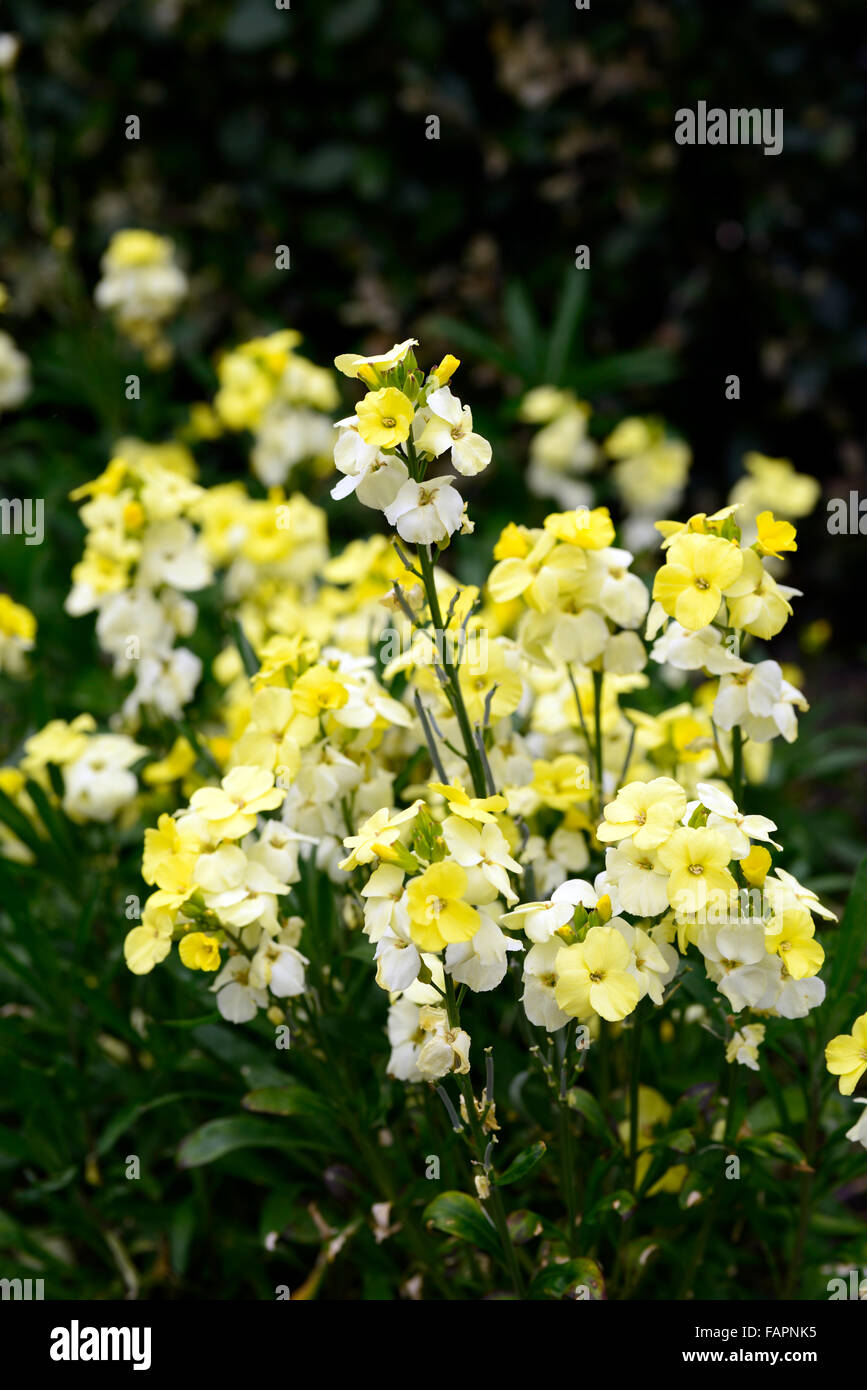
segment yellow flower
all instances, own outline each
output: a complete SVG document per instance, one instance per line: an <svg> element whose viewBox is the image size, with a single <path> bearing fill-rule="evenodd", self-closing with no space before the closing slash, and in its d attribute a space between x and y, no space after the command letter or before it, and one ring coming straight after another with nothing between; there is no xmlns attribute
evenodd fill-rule
<svg viewBox="0 0 867 1390"><path fill-rule="evenodd" d="M764 883L771 866L772 861L770 853L761 845L752 845L747 856L738 862L749 885L757 887L761 887Z"/></svg>
<svg viewBox="0 0 867 1390"><path fill-rule="evenodd" d="M459 865L446 860L432 865L419 876L411 881L407 890L407 902L410 921L410 933L417 946L426 951L439 951L450 943L468 941L475 935L481 924L481 919L477 911L462 899L468 885L467 872Z"/></svg>
<svg viewBox="0 0 867 1390"><path fill-rule="evenodd" d="M669 546L665 565L658 571L654 581L653 598L686 629L696 631L710 624L718 611L723 596L738 578L743 567L742 552L733 542L709 535L688 534L679 537Z"/></svg>
<svg viewBox="0 0 867 1390"><path fill-rule="evenodd" d="M786 597L785 592L765 569L756 551L749 550L743 553L743 568L741 574L730 587L728 593L729 618L732 625L767 641L780 631L793 611Z"/></svg>
<svg viewBox="0 0 867 1390"><path fill-rule="evenodd" d="M658 851L658 858L661 865L669 871L668 893L670 905L682 914L702 913L707 906L711 895L717 896L717 900L727 904L738 886L727 866L732 855L725 837L718 831L705 828L678 827Z"/></svg>
<svg viewBox="0 0 867 1390"><path fill-rule="evenodd" d="M489 823L497 821L494 813L505 811L507 804L506 799L499 794L483 798L470 797L460 784L445 784L430 782L429 789L443 796L447 801L450 812L467 820L482 823Z"/></svg>
<svg viewBox="0 0 867 1390"><path fill-rule="evenodd" d="M839 1035L831 1040L825 1049L826 1065L829 1072L839 1077L839 1092L844 1095L851 1095L861 1077L867 1069L867 1012L856 1018L850 1035Z"/></svg>
<svg viewBox="0 0 867 1390"><path fill-rule="evenodd" d="M671 836L686 808L686 794L677 782L668 777L660 777L647 782L631 782L621 789L614 800L604 807L604 820L597 829L597 838L604 843L612 843L631 838L638 850L656 849Z"/></svg>
<svg viewBox="0 0 867 1390"><path fill-rule="evenodd" d="M762 511L756 518L759 545L763 553L780 558L783 552L797 551L796 529L790 522L775 519L772 511Z"/></svg>
<svg viewBox="0 0 867 1390"><path fill-rule="evenodd" d="M195 765L196 757L195 751L185 738L179 736L165 758L150 763L142 772L143 779L148 785L157 786L169 784L179 780L187 775Z"/></svg>
<svg viewBox="0 0 867 1390"><path fill-rule="evenodd" d="M509 667L502 647L494 642L486 642L477 648L470 639L459 669L459 682L469 717L473 724L483 722L488 697L493 690L490 706L490 716L495 720L513 713L520 703L523 691L523 683L517 671Z"/></svg>
<svg viewBox="0 0 867 1390"><path fill-rule="evenodd" d="M550 760L538 759L534 761L532 788L541 803L554 809L564 811L578 803L588 800L592 793L592 781L588 765L574 754L567 753Z"/></svg>
<svg viewBox="0 0 867 1390"><path fill-rule="evenodd" d="M146 883L156 885L161 889L173 892L181 892L183 885L190 885L191 876L201 845L197 837L188 828L181 826L168 814L161 814L156 827L145 828L142 870L142 877Z"/></svg>
<svg viewBox="0 0 867 1390"><path fill-rule="evenodd" d="M585 507L580 507L572 511L551 514L545 518L544 526L547 531L555 536L558 540L590 550L602 549L611 545L615 536L615 529L607 507L597 507L591 511Z"/></svg>
<svg viewBox="0 0 867 1390"><path fill-rule="evenodd" d="M347 703L349 696L347 689L330 668L323 665L315 665L307 670L292 686L292 699L296 712L313 718L326 710L341 708Z"/></svg>
<svg viewBox="0 0 867 1390"><path fill-rule="evenodd" d="M790 976L797 981L817 975L824 961L824 951L820 944L814 940L815 926L811 916L805 909L799 907L784 910L781 915L772 917L767 926L766 933L769 950L780 955Z"/></svg>
<svg viewBox="0 0 867 1390"><path fill-rule="evenodd" d="M460 365L460 360L455 357L451 354L446 354L438 366L434 368L431 374L436 379L439 386L445 385L451 378Z"/></svg>
<svg viewBox="0 0 867 1390"><path fill-rule="evenodd" d="M341 354L334 359L334 366L344 375L352 379L363 375L363 369L368 366L384 372L390 371L401 363L413 347L418 345L418 340L410 339L393 346L389 352L369 357L352 354Z"/></svg>
<svg viewBox="0 0 867 1390"><path fill-rule="evenodd" d="M555 996L558 1006L572 1017L587 1019L595 1012L608 1021L620 1021L629 1015L637 1005L641 992L638 982L627 972L632 959L628 945L619 931L611 926L595 926L590 928L584 941L563 948L556 957L555 970L557 978Z"/></svg>
<svg viewBox="0 0 867 1390"><path fill-rule="evenodd" d="M105 258L113 268L124 269L165 264L171 259L173 245L170 240L145 230L135 229L126 229L113 234Z"/></svg>
<svg viewBox="0 0 867 1390"><path fill-rule="evenodd" d="M0 634L19 637L29 642L36 636L37 624L34 615L24 606L16 603L6 594L0 594Z"/></svg>
<svg viewBox="0 0 867 1390"><path fill-rule="evenodd" d="M342 869L351 870L362 864L369 864L397 841L405 824L414 818L424 803L419 798L409 807L400 812L393 812L386 808L380 809L360 826L357 835L345 837L343 844L352 852L338 865Z"/></svg>
<svg viewBox="0 0 867 1390"><path fill-rule="evenodd" d="M219 945L215 936L202 932L193 932L182 937L179 943L179 954L183 964L191 970L213 971L219 968L221 960Z"/></svg>
<svg viewBox="0 0 867 1390"><path fill-rule="evenodd" d="M387 387L367 394L357 405L358 432L365 443L383 449L392 448L408 439L414 414L413 404L403 392L393 387Z"/></svg>
<svg viewBox="0 0 867 1390"><path fill-rule="evenodd" d="M220 788L204 787L195 792L190 802L190 808L208 822L214 834L227 839L240 839L256 827L258 813L281 806L286 792L274 786L273 772L250 766L239 766L230 771L222 780Z"/></svg>
<svg viewBox="0 0 867 1390"><path fill-rule="evenodd" d="M131 930L127 935L124 942L124 955L127 966L132 973L139 975L147 974L170 953L173 918L171 912L164 907L152 915L153 920L145 922Z"/></svg>

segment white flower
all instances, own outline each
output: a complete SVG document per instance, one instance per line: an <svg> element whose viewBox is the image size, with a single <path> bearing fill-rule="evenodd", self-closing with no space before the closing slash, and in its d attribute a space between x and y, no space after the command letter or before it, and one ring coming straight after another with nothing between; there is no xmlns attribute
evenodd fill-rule
<svg viewBox="0 0 867 1390"><path fill-rule="evenodd" d="M461 475L472 476L483 470L491 461L492 451L490 443L472 430L472 416L470 408L461 404L446 385L429 394L423 414L423 429L417 441L418 449L438 457L450 448L452 465Z"/></svg>
<svg viewBox="0 0 867 1390"><path fill-rule="evenodd" d="M399 1080L414 1082L421 1079L417 1064L418 1055L423 1037L419 1024L421 1007L405 996L391 1005L388 1014L387 1031L391 1052L387 1067L387 1073Z"/></svg>
<svg viewBox="0 0 867 1390"><path fill-rule="evenodd" d="M641 928L632 925L620 918L614 918L607 924L620 932L634 957L626 971L636 979L641 989L641 998L648 994L655 1005L662 1005L664 987L673 977L676 972L679 958L674 948L663 942L657 942Z"/></svg>
<svg viewBox="0 0 867 1390"><path fill-rule="evenodd" d="M759 1068L758 1062L759 1048L765 1037L765 1026L761 1024L746 1025L742 1030L735 1032L726 1048L726 1059L728 1063L736 1062L758 1072Z"/></svg>
<svg viewBox="0 0 867 1390"><path fill-rule="evenodd" d="M497 987L502 981L506 973L508 962L508 953L523 950L522 944L506 935L491 916L482 910L480 914L481 924L472 939L466 942L447 945L445 955L445 967L455 980L477 992L487 992Z"/></svg>
<svg viewBox="0 0 867 1390"><path fill-rule="evenodd" d="M180 517L150 526L143 539L138 578L141 585L147 588L157 588L163 583L184 591L200 590L211 583L213 577L208 559L190 524Z"/></svg>
<svg viewBox="0 0 867 1390"><path fill-rule="evenodd" d="M727 731L738 725L748 737L756 742L766 742L781 734L787 742L793 742L797 736L796 706L803 711L809 707L803 694L783 678L781 668L777 662L769 660L753 665L742 661L735 673L723 675L714 704L714 719L719 727Z"/></svg>
<svg viewBox="0 0 867 1390"><path fill-rule="evenodd" d="M573 920L576 906L581 905L590 910L596 905L597 895L593 885L582 879L573 879L562 884L554 891L549 902L530 902L513 909L502 917L502 923L522 928L529 940L538 943L548 943L559 929Z"/></svg>
<svg viewBox="0 0 867 1390"><path fill-rule="evenodd" d="M421 1078L430 1081L436 1080L453 1071L463 1075L469 1071L469 1059L470 1037L464 1030L450 1028L445 1008L427 1005L421 1009L419 1016L419 1027L425 1036L416 1059L416 1067Z"/></svg>
<svg viewBox="0 0 867 1390"><path fill-rule="evenodd" d="M696 787L698 799L687 804L682 823L687 826L699 803L710 812L707 822L708 828L716 829L722 833L729 844L733 857L739 860L745 858L749 853L751 840L759 840L770 844L779 851L782 847L770 838L770 832L777 830L776 824L768 818L758 815L745 815L740 812L734 800L712 784L699 781Z"/></svg>
<svg viewBox="0 0 867 1390"><path fill-rule="evenodd" d="M397 930L390 925L382 932L377 943L375 957L377 962L376 981L379 986L390 993L402 992L409 988L417 978L421 963L421 956L409 933L408 926L395 922Z"/></svg>
<svg viewBox="0 0 867 1390"><path fill-rule="evenodd" d="M616 883L621 906L626 911L640 917L656 916L668 910L668 872L657 865L655 852L639 850L631 840L624 840L619 846L606 848L606 871Z"/></svg>
<svg viewBox="0 0 867 1390"><path fill-rule="evenodd" d="M259 1008L267 1007L268 1001L267 990L263 987L252 984L250 980L251 970L249 961L242 955L231 956L217 976L210 990L217 994L216 1003L221 1016L230 1022L238 1024L253 1021Z"/></svg>
<svg viewBox="0 0 867 1390"><path fill-rule="evenodd" d="M570 1016L560 1009L556 1002L555 993L556 980L555 961L563 945L561 938L554 938L533 946L525 957L523 978L524 988L522 999L526 1015L530 1023L543 1028L550 1032L554 1032L563 1027L569 1022Z"/></svg>
<svg viewBox="0 0 867 1390"><path fill-rule="evenodd" d="M360 895L366 899L364 907L364 931L372 943L377 943L385 931L394 925L395 932L405 939L409 931L409 919L403 891L404 871L397 866L385 863L379 865L370 876Z"/></svg>
<svg viewBox="0 0 867 1390"><path fill-rule="evenodd" d="M510 903L519 901L508 878L509 872L520 875L523 870L510 854L508 843L499 827L493 822L478 826L458 816L449 816L443 823L442 832L451 856L458 864L467 869L478 868L489 884Z"/></svg>
<svg viewBox="0 0 867 1390"><path fill-rule="evenodd" d="M864 1109L855 1124L850 1130L846 1131L846 1137L853 1142L858 1142L867 1150L867 1109ZM867 1100L858 1098L855 1103L863 1106L867 1106Z"/></svg>
<svg viewBox="0 0 867 1390"><path fill-rule="evenodd" d="M0 331L0 412L19 406L30 392L30 361L16 346L12 338L7 333Z"/></svg>
<svg viewBox="0 0 867 1390"><path fill-rule="evenodd" d="M64 792L63 805L65 811L75 820L109 821L121 809L134 799L138 791L137 777L129 769L130 765L146 754L148 750L125 735L104 734L91 737L82 755L63 768Z"/></svg>
<svg viewBox="0 0 867 1390"><path fill-rule="evenodd" d="M765 895L770 899L774 916L781 916L787 907L800 907L827 920L837 921L836 914L822 904L815 893L802 885L788 872L778 867L773 875L769 875L764 884Z"/></svg>
<svg viewBox="0 0 867 1390"><path fill-rule="evenodd" d="M796 1019L806 1017L808 1013L823 1002L826 992L826 985L817 975L801 980L795 980L784 973L779 994L773 1006L775 1014L788 1019Z"/></svg>
<svg viewBox="0 0 867 1390"><path fill-rule="evenodd" d="M463 514L463 501L456 489L451 486L453 479L447 475L427 480L421 484L412 480L403 484L394 500L384 511L390 525L394 526L402 539L414 544L432 544L444 540L460 527Z"/></svg>
<svg viewBox="0 0 867 1390"><path fill-rule="evenodd" d="M713 675L722 675L739 669L744 665L723 641L723 633L711 625L694 632L685 629L673 619L668 625L663 635L657 639L651 651L652 658L660 664L665 663L680 670L704 670ZM660 614L654 612L659 606L654 603L648 623L647 637L652 639L651 621L655 622Z"/></svg>
<svg viewBox="0 0 867 1390"><path fill-rule="evenodd" d="M771 1007L779 992L782 965L778 957L767 953L763 924L732 924L719 927L705 926L699 930L698 946L705 958L708 975L730 1002L735 1013L746 1007Z"/></svg>
<svg viewBox="0 0 867 1390"><path fill-rule="evenodd" d="M249 983L255 988L268 988L275 997L293 997L305 992L305 967L309 961L293 946L264 936L250 964Z"/></svg>

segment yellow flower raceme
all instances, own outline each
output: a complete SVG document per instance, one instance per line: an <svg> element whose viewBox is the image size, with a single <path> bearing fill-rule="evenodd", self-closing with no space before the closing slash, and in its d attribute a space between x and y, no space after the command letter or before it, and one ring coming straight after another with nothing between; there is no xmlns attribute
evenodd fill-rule
<svg viewBox="0 0 867 1390"><path fill-rule="evenodd" d="M662 604L663 609L686 629L696 632L713 621L722 600L740 576L743 565L743 556L737 545L720 537L690 534L678 538L669 546L665 565L658 571L654 581L653 598Z"/></svg>
<svg viewBox="0 0 867 1390"><path fill-rule="evenodd" d="M838 1084L840 1093L847 1096L852 1094L861 1077L867 1069L867 1012L855 1019L851 1034L838 1035L829 1042L825 1050L826 1063L828 1071L839 1078Z"/></svg>

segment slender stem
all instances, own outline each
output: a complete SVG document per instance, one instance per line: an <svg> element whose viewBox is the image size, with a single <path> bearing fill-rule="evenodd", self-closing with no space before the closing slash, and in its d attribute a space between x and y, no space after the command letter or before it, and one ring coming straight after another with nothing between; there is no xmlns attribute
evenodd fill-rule
<svg viewBox="0 0 867 1390"><path fill-rule="evenodd" d="M496 1185L493 1165L483 1163L487 1146L483 1130L476 1108L472 1085L468 1074L457 1074L456 1079L464 1101L476 1156L492 1179L489 1198L484 1199L485 1206L489 1210L498 1234L506 1265L517 1297L524 1298L523 1279L508 1224L500 1190ZM451 976L446 975L446 998L449 1021L452 1028L460 1027L460 1013Z"/></svg>
<svg viewBox="0 0 867 1390"><path fill-rule="evenodd" d="M576 1226L577 1210L574 1151L571 1115L568 1099L569 1067L577 1026L577 1020L571 1020L566 1029L564 1051L561 1065L558 1103L561 1150L561 1161L565 1202L567 1214L567 1246L571 1257L576 1254Z"/></svg>
<svg viewBox="0 0 867 1390"><path fill-rule="evenodd" d="M456 667L449 657L443 654L443 668L446 678L445 691L460 728L467 761L476 797L484 797L487 793L484 772L463 698ZM436 632L445 636L445 629L434 577L434 567L427 547L419 545L417 553L432 622ZM447 652L447 645L444 640L443 647Z"/></svg>
<svg viewBox="0 0 867 1390"><path fill-rule="evenodd" d="M640 1002L635 1013L632 1031L630 1058L629 1101L629 1158L630 1188L633 1192L635 1188L638 1151L640 1063L641 1036L644 1022L644 1015Z"/></svg>
<svg viewBox="0 0 867 1390"><path fill-rule="evenodd" d="M601 813L604 798L603 781L602 700L604 676L603 671L593 671L594 712L595 754L596 761L598 806Z"/></svg>

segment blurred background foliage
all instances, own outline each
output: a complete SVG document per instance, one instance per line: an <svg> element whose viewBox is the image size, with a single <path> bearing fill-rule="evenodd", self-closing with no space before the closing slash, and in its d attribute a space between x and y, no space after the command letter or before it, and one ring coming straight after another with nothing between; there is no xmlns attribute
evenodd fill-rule
<svg viewBox="0 0 867 1390"><path fill-rule="evenodd" d="M91 621L69 619L61 609L83 534L67 492L101 471L118 436L165 439L213 389L216 350L259 332L291 324L316 362L418 336L427 362L452 349L463 359L460 388L494 447L495 468L473 508L479 529L461 549L487 559L500 526L516 516L536 522L548 508L523 485L529 429L515 420L526 387L553 380L589 398L604 422L632 412L664 415L696 454L687 511L721 504L748 448L785 458L822 480L823 500L802 526L791 578L806 593L773 654L801 664L813 707L797 746L782 749L760 807L780 823L793 870L840 903L863 841L863 540L827 535L826 499L866 490L863 413L865 192L857 151L865 136L867 55L862 6L850 0L752 0L750 7L616 0L578 12L568 0L446 0L427 8L405 0L337 0L278 9L272 0L107 0L62 7L6 0L1 27L21 37L16 99L5 111L0 188L1 276L12 296L0 323L33 359L34 395L1 423L0 492L45 498L47 544L0 541L0 584L39 618L39 662L25 687L0 679L3 756L50 717L90 710L105 719L119 704L118 686L100 660ZM271 1044L201 1020L201 1001L175 976L132 982L120 959L124 895L140 891L138 840L91 831L67 852L67 886L36 894L40 868L4 883L3 973L13 1001L0 1011L0 1043L7 1054L21 1047L20 1010L29 1018L27 1051L9 1077L0 1138L0 1177L11 1192L0 1240L16 1259L49 1261L54 1293L271 1296L276 1278L262 1272L262 1238L277 1227L316 1252L319 1237L299 1196L306 1159L288 1175L283 1155L244 1148L190 1174L174 1165L179 1139L265 1081ZM191 280L190 300L170 329L177 357L169 372L151 372L92 310L91 295L110 234L131 225L172 236ZM682 148L673 143L674 111L703 99L719 107L783 107L785 151L774 158L753 147ZM131 1193L121 1167L126 1115L150 1176ZM245 469L220 443L207 450L204 482ZM367 1236L365 1296L392 1287ZM370 519L356 508L334 509L322 491L338 539ZM326 1183L335 1221L353 1180L336 1171ZM820 618L831 630L805 650L796 634ZM142 373L142 401L125 401L122 382L129 371ZM151 1015L146 1047L129 1018L133 1004ZM371 1124L387 1113L387 1095L370 1098ZM289 245L292 270L275 269L275 247ZM591 269L574 269L576 245L590 246ZM291 1246L290 1283L310 1268ZM741 400L724 398L728 375L740 376ZM141 139L126 140L127 116L140 117ZM440 139L426 139L429 116L439 117ZM13 938L25 923L27 962Z"/></svg>

